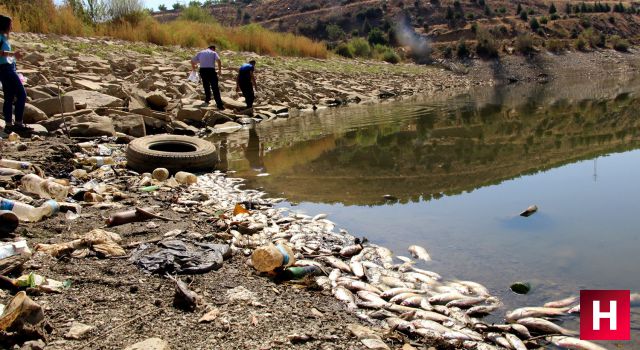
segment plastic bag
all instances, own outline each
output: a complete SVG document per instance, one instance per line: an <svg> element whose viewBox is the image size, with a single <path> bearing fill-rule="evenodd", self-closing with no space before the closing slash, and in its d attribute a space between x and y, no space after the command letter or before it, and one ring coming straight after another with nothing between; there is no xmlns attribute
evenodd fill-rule
<svg viewBox="0 0 640 350"><path fill-rule="evenodd" d="M199 76L196 71L191 71L191 72L188 77L188 81L196 83L199 82Z"/></svg>

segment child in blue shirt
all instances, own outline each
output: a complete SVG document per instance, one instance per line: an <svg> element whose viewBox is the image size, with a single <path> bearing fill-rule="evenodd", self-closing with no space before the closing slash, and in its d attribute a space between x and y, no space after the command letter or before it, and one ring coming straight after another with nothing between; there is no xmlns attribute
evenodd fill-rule
<svg viewBox="0 0 640 350"><path fill-rule="evenodd" d="M6 124L5 131L10 131L12 130L21 131L30 129L23 124L23 115L27 97L25 89L16 71L15 60L23 57L22 53L18 51L12 51L9 39L12 28L12 19L6 16L0 15L0 81L2 84L4 95L4 100L3 113ZM13 123L12 118L13 111L15 114L15 123ZM13 109L13 102L15 98L15 111Z"/></svg>

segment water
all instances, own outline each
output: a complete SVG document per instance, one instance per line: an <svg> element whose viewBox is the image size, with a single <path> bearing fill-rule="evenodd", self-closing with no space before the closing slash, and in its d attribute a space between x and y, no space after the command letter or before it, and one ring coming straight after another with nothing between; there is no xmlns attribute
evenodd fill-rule
<svg viewBox="0 0 640 350"><path fill-rule="evenodd" d="M467 279L482 283L503 299L507 307L539 305L547 301L578 294L580 289L629 289L640 292L640 261L637 211L640 207L640 144L637 106L640 101L640 80L633 78L565 81L545 85L511 86L476 91L456 96L441 95L386 105L334 110L260 125L255 130L232 134L221 141L225 148L223 165L249 179L248 186L262 188L274 197L286 197L295 209L309 214L328 213L330 219L353 234L390 248L398 255L408 255L406 248L413 243L426 247L434 260L425 266L449 278ZM515 281L531 282L533 289L528 296L517 296L507 289ZM541 210L529 218L520 217L517 213L535 203ZM634 330L629 348L638 347L638 332ZM635 313L634 324L640 326L640 317ZM386 194L397 197L391 201L382 198ZM564 325L576 329L576 322ZM260 172L270 176L257 177Z"/></svg>

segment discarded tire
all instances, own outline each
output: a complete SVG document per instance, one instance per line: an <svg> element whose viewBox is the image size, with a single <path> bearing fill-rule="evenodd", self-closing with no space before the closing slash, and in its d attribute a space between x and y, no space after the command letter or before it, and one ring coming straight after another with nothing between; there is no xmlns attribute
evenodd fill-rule
<svg viewBox="0 0 640 350"><path fill-rule="evenodd" d="M127 166L139 172L150 172L159 167L167 168L172 174L178 171L201 171L210 170L215 167L217 160L215 146L210 142L194 137L175 135L154 135L136 139L129 144L126 152L127 158Z"/></svg>

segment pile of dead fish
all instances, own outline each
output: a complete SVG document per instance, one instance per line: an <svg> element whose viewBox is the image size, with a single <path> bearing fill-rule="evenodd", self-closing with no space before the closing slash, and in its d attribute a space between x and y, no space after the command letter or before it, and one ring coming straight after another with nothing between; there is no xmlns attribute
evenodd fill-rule
<svg viewBox="0 0 640 350"><path fill-rule="evenodd" d="M479 283L468 281L446 281L437 273L419 268L412 259L400 256L395 257L399 263L395 263L393 254L389 249L362 241L343 230L335 233L335 225L322 214L313 217L272 206L282 199L267 199L264 192L242 189L242 180L229 178L219 172L199 177L198 184L185 191L178 203L197 203L203 212L211 208L231 208L238 203L252 204L252 210L235 211L232 217L218 215L218 225L227 236L233 250L249 256L252 249L270 243L285 243L296 251L296 266L316 266L327 273L314 279L316 283L342 301L363 320L398 331L414 339L424 339L425 343L465 349L511 349L520 350L552 344L564 348L594 350L603 348L595 344L572 337L575 333L553 322L579 313L578 299L574 297L546 304L542 307L525 307L507 312L504 325L483 322L483 318L502 307L502 302ZM412 246L408 249L415 259L429 261L431 257L423 247ZM210 198L203 202L195 201L203 196Z"/></svg>

